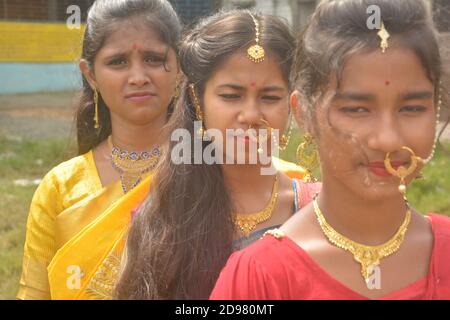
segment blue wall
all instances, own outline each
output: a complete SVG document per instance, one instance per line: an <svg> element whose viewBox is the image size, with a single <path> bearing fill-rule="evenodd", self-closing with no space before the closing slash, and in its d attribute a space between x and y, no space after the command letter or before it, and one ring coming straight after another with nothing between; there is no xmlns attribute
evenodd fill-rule
<svg viewBox="0 0 450 320"><path fill-rule="evenodd" d="M76 63L0 63L0 94L28 93L37 92L46 92L63 91L76 90L80 89L82 85L80 72Z"/></svg>

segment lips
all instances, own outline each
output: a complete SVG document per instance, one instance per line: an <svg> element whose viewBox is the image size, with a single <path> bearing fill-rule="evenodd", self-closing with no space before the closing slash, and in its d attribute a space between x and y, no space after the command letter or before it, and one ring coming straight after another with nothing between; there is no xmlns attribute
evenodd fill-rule
<svg viewBox="0 0 450 320"><path fill-rule="evenodd" d="M249 143L251 140L249 136L244 134L245 135L238 135L233 137L236 139L241 140L245 142L245 143Z"/></svg>
<svg viewBox="0 0 450 320"><path fill-rule="evenodd" d="M152 97L156 95L155 94L149 91L139 91L141 92L136 92L130 93L125 96L126 99L135 100L144 100Z"/></svg>
<svg viewBox="0 0 450 320"><path fill-rule="evenodd" d="M370 162L367 166L370 171L376 175L382 177L387 177L392 176L386 169L384 163L385 162L377 161L373 161L375 162ZM405 166L407 163L403 161L391 161L391 164L394 169L398 169L401 166Z"/></svg>

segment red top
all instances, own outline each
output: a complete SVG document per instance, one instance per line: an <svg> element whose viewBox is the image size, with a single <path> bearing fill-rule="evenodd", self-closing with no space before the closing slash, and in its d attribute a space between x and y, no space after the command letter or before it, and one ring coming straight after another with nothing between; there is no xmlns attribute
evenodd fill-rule
<svg viewBox="0 0 450 320"><path fill-rule="evenodd" d="M359 300L368 298L351 289L332 277L313 260L304 250L287 236L277 239L271 236L267 236L252 245L232 255L223 270L209 299L234 300L246 299L251 300L306 299ZM382 299L399 299L403 300L414 299L450 299L450 218L441 215L429 214L434 236L434 242L428 276L406 287L382 297Z"/></svg>

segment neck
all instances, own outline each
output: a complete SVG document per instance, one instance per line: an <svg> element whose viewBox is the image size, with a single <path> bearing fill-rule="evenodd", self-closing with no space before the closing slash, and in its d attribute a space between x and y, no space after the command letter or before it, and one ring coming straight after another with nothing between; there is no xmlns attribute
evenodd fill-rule
<svg viewBox="0 0 450 320"><path fill-rule="evenodd" d="M258 165L222 165L224 180L232 198L236 204L235 206L238 212L244 213L248 212L252 212L252 209L248 210L246 204L252 204L252 198L260 204L266 200L263 199L270 199L270 197L275 179L275 175L261 175L260 171L261 167Z"/></svg>
<svg viewBox="0 0 450 320"><path fill-rule="evenodd" d="M142 125L138 125L125 121L122 119L115 117L111 113L112 129L112 140L114 145L122 149L130 151L142 151L151 149L153 147L162 143L161 138L161 131L166 121L166 116L165 114L151 122Z"/></svg>
<svg viewBox="0 0 450 320"><path fill-rule="evenodd" d="M397 231L405 219L407 208L401 195L379 200L381 199L368 200L362 198L344 186L333 181L324 181L322 190L318 198L318 204L326 220L334 229L348 238L359 243L369 245L377 245L388 241Z"/></svg>

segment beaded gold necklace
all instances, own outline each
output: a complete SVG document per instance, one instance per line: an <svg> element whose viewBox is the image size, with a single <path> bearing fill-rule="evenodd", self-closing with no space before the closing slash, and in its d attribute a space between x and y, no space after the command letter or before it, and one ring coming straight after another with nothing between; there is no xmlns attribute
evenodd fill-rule
<svg viewBox="0 0 450 320"><path fill-rule="evenodd" d="M159 146L154 147L152 150L139 152L133 151L132 152L125 150L113 145L112 139L109 135L108 140L109 147L111 148L111 163L113 168L119 173L124 193L126 193L132 189L140 183L143 175L153 169L158 162L161 156L161 152Z"/></svg>

